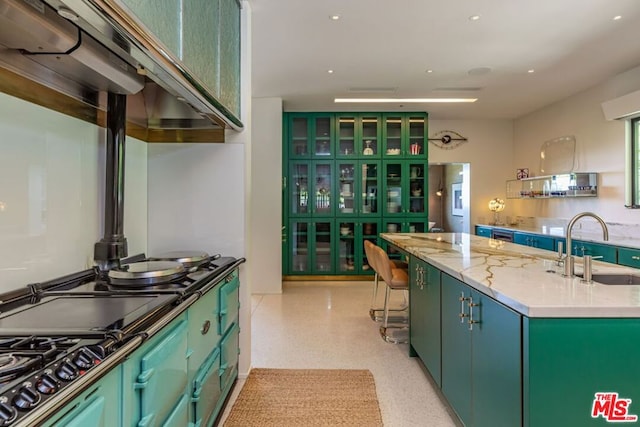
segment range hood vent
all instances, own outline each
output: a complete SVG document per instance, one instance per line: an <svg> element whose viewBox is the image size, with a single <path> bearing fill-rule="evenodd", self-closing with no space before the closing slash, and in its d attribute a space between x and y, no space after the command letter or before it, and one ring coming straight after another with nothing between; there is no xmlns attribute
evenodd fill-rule
<svg viewBox="0 0 640 427"><path fill-rule="evenodd" d="M171 60L160 45L154 45L149 35L138 32L117 13L109 14L106 2L97 0L48 0L0 0L0 67L101 111L107 111L106 93L127 94L127 121L145 129L154 130L242 129L242 123L205 91L196 78L188 74L180 64Z"/></svg>

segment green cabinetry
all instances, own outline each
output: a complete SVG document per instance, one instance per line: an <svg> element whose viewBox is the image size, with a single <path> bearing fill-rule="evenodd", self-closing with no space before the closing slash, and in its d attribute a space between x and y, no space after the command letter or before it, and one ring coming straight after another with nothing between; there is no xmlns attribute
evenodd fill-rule
<svg viewBox="0 0 640 427"><path fill-rule="evenodd" d="M428 232L428 200L427 115L423 113L318 113L284 113L283 178L284 189L283 206L283 269L285 275L354 275L371 273L364 257L363 239L376 240L380 232Z"/></svg>
<svg viewBox="0 0 640 427"><path fill-rule="evenodd" d="M524 422L524 427L545 427L549 426L582 427L612 425L605 417L607 401L602 402L601 410L593 417L594 401L597 393L617 393L619 403L624 399L628 399L629 404L624 415L640 415L640 388L637 383L640 376L640 364L630 356L640 354L640 341L634 338L640 334L640 319L628 318L599 319L595 318L565 319L525 318L523 326ZM626 421L615 417L623 412L613 413L614 400L609 400L613 421ZM621 424L637 425L637 422L621 422Z"/></svg>
<svg viewBox="0 0 640 427"><path fill-rule="evenodd" d="M554 238L550 237L527 233L515 232L513 242L515 243L547 250L554 251L556 246Z"/></svg>
<svg viewBox="0 0 640 427"><path fill-rule="evenodd" d="M521 422L521 392L522 388L521 357L521 316L497 302L446 274L442 274L442 391L464 424L470 426L518 426Z"/></svg>
<svg viewBox="0 0 640 427"><path fill-rule="evenodd" d="M491 232L492 228L488 227L480 226L475 225L475 233L476 235L485 237L490 238L491 236Z"/></svg>
<svg viewBox="0 0 640 427"><path fill-rule="evenodd" d="M636 268L640 268L640 250L620 247L617 250L618 264L632 267Z"/></svg>
<svg viewBox="0 0 640 427"><path fill-rule="evenodd" d="M426 263L411 256L410 261L410 349L421 359L436 383L441 387L441 315L440 311L441 299L441 271Z"/></svg>

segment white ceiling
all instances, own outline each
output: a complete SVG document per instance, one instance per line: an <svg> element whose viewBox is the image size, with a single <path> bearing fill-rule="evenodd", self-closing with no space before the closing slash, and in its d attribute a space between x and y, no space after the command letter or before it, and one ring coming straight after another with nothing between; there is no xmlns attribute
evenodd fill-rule
<svg viewBox="0 0 640 427"><path fill-rule="evenodd" d="M282 97L285 111L427 111L432 119L465 119L516 118L586 89L610 77L640 65L640 0L278 0L250 0L252 11L252 89L254 97ZM478 97L478 102L469 104L334 104L333 97ZM470 70L487 67L492 71L481 75L468 74ZM471 15L481 15L478 21L469 20ZM334 14L341 15L337 22L329 18Z"/></svg>

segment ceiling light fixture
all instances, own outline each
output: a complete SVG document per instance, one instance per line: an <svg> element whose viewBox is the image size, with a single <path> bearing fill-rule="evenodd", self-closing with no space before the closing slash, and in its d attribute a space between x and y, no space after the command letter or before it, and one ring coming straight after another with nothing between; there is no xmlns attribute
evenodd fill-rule
<svg viewBox="0 0 640 427"><path fill-rule="evenodd" d="M334 103L469 103L476 102L478 98L335 98Z"/></svg>
<svg viewBox="0 0 640 427"><path fill-rule="evenodd" d="M473 15L468 18L468 19L472 21L476 21L480 20L480 15Z"/></svg>
<svg viewBox="0 0 640 427"><path fill-rule="evenodd" d="M334 72L334 70L330 69L326 71L328 72L326 73L333 74Z"/></svg>
<svg viewBox="0 0 640 427"><path fill-rule="evenodd" d="M340 19L340 15L334 14L336 15L330 15L330 17L329 18L334 21L336 21Z"/></svg>
<svg viewBox="0 0 640 427"><path fill-rule="evenodd" d="M432 69L428 69L427 68L426 73L433 73L433 70Z"/></svg>
<svg viewBox="0 0 640 427"><path fill-rule="evenodd" d="M534 73L536 71L534 69L530 69L526 72L530 73Z"/></svg>
<svg viewBox="0 0 640 427"><path fill-rule="evenodd" d="M623 17L620 15L616 15L618 16L614 16L613 19L614 20L619 20Z"/></svg>

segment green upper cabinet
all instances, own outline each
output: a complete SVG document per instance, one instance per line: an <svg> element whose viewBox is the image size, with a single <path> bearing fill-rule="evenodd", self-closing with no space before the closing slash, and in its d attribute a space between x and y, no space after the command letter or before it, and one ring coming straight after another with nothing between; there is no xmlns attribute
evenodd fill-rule
<svg viewBox="0 0 640 427"><path fill-rule="evenodd" d="M378 217L380 214L378 203L379 171L381 170L380 161L345 160L336 160L336 173L340 175L334 193L338 195L336 216L349 216Z"/></svg>
<svg viewBox="0 0 640 427"><path fill-rule="evenodd" d="M334 212L334 202L336 193L332 191L332 187L334 172L334 165L333 161L295 161L290 164L289 180L290 184L288 187L289 191L288 199L290 204L289 215L293 217L298 216L310 217L325 216L332 216Z"/></svg>
<svg viewBox="0 0 640 427"><path fill-rule="evenodd" d="M383 115L383 157L387 158L408 157L419 157L423 159L427 159L427 142L428 138L427 129L427 118L426 114L417 113L405 114L397 114L389 113Z"/></svg>
<svg viewBox="0 0 640 427"><path fill-rule="evenodd" d="M286 133L288 138L286 142L289 152L289 159L331 158L333 151L333 137L335 125L333 114L329 113L289 113L286 125L288 128Z"/></svg>
<svg viewBox="0 0 640 427"><path fill-rule="evenodd" d="M335 138L336 144L335 152L336 158L380 158L381 123L379 114L340 113L336 115L336 134Z"/></svg>
<svg viewBox="0 0 640 427"><path fill-rule="evenodd" d="M391 217L398 216L406 216L410 217L414 216L425 217L427 208L426 190L428 189L428 174L426 161L418 161L405 160L401 161L383 161L384 196L383 203L384 215Z"/></svg>
<svg viewBox="0 0 640 427"><path fill-rule="evenodd" d="M134 17L161 43L163 47L184 70L185 77L202 92L209 95L222 112L226 110L238 118L240 114L240 89L241 16L240 3L236 0L158 0L154 1L136 0L122 0Z"/></svg>

